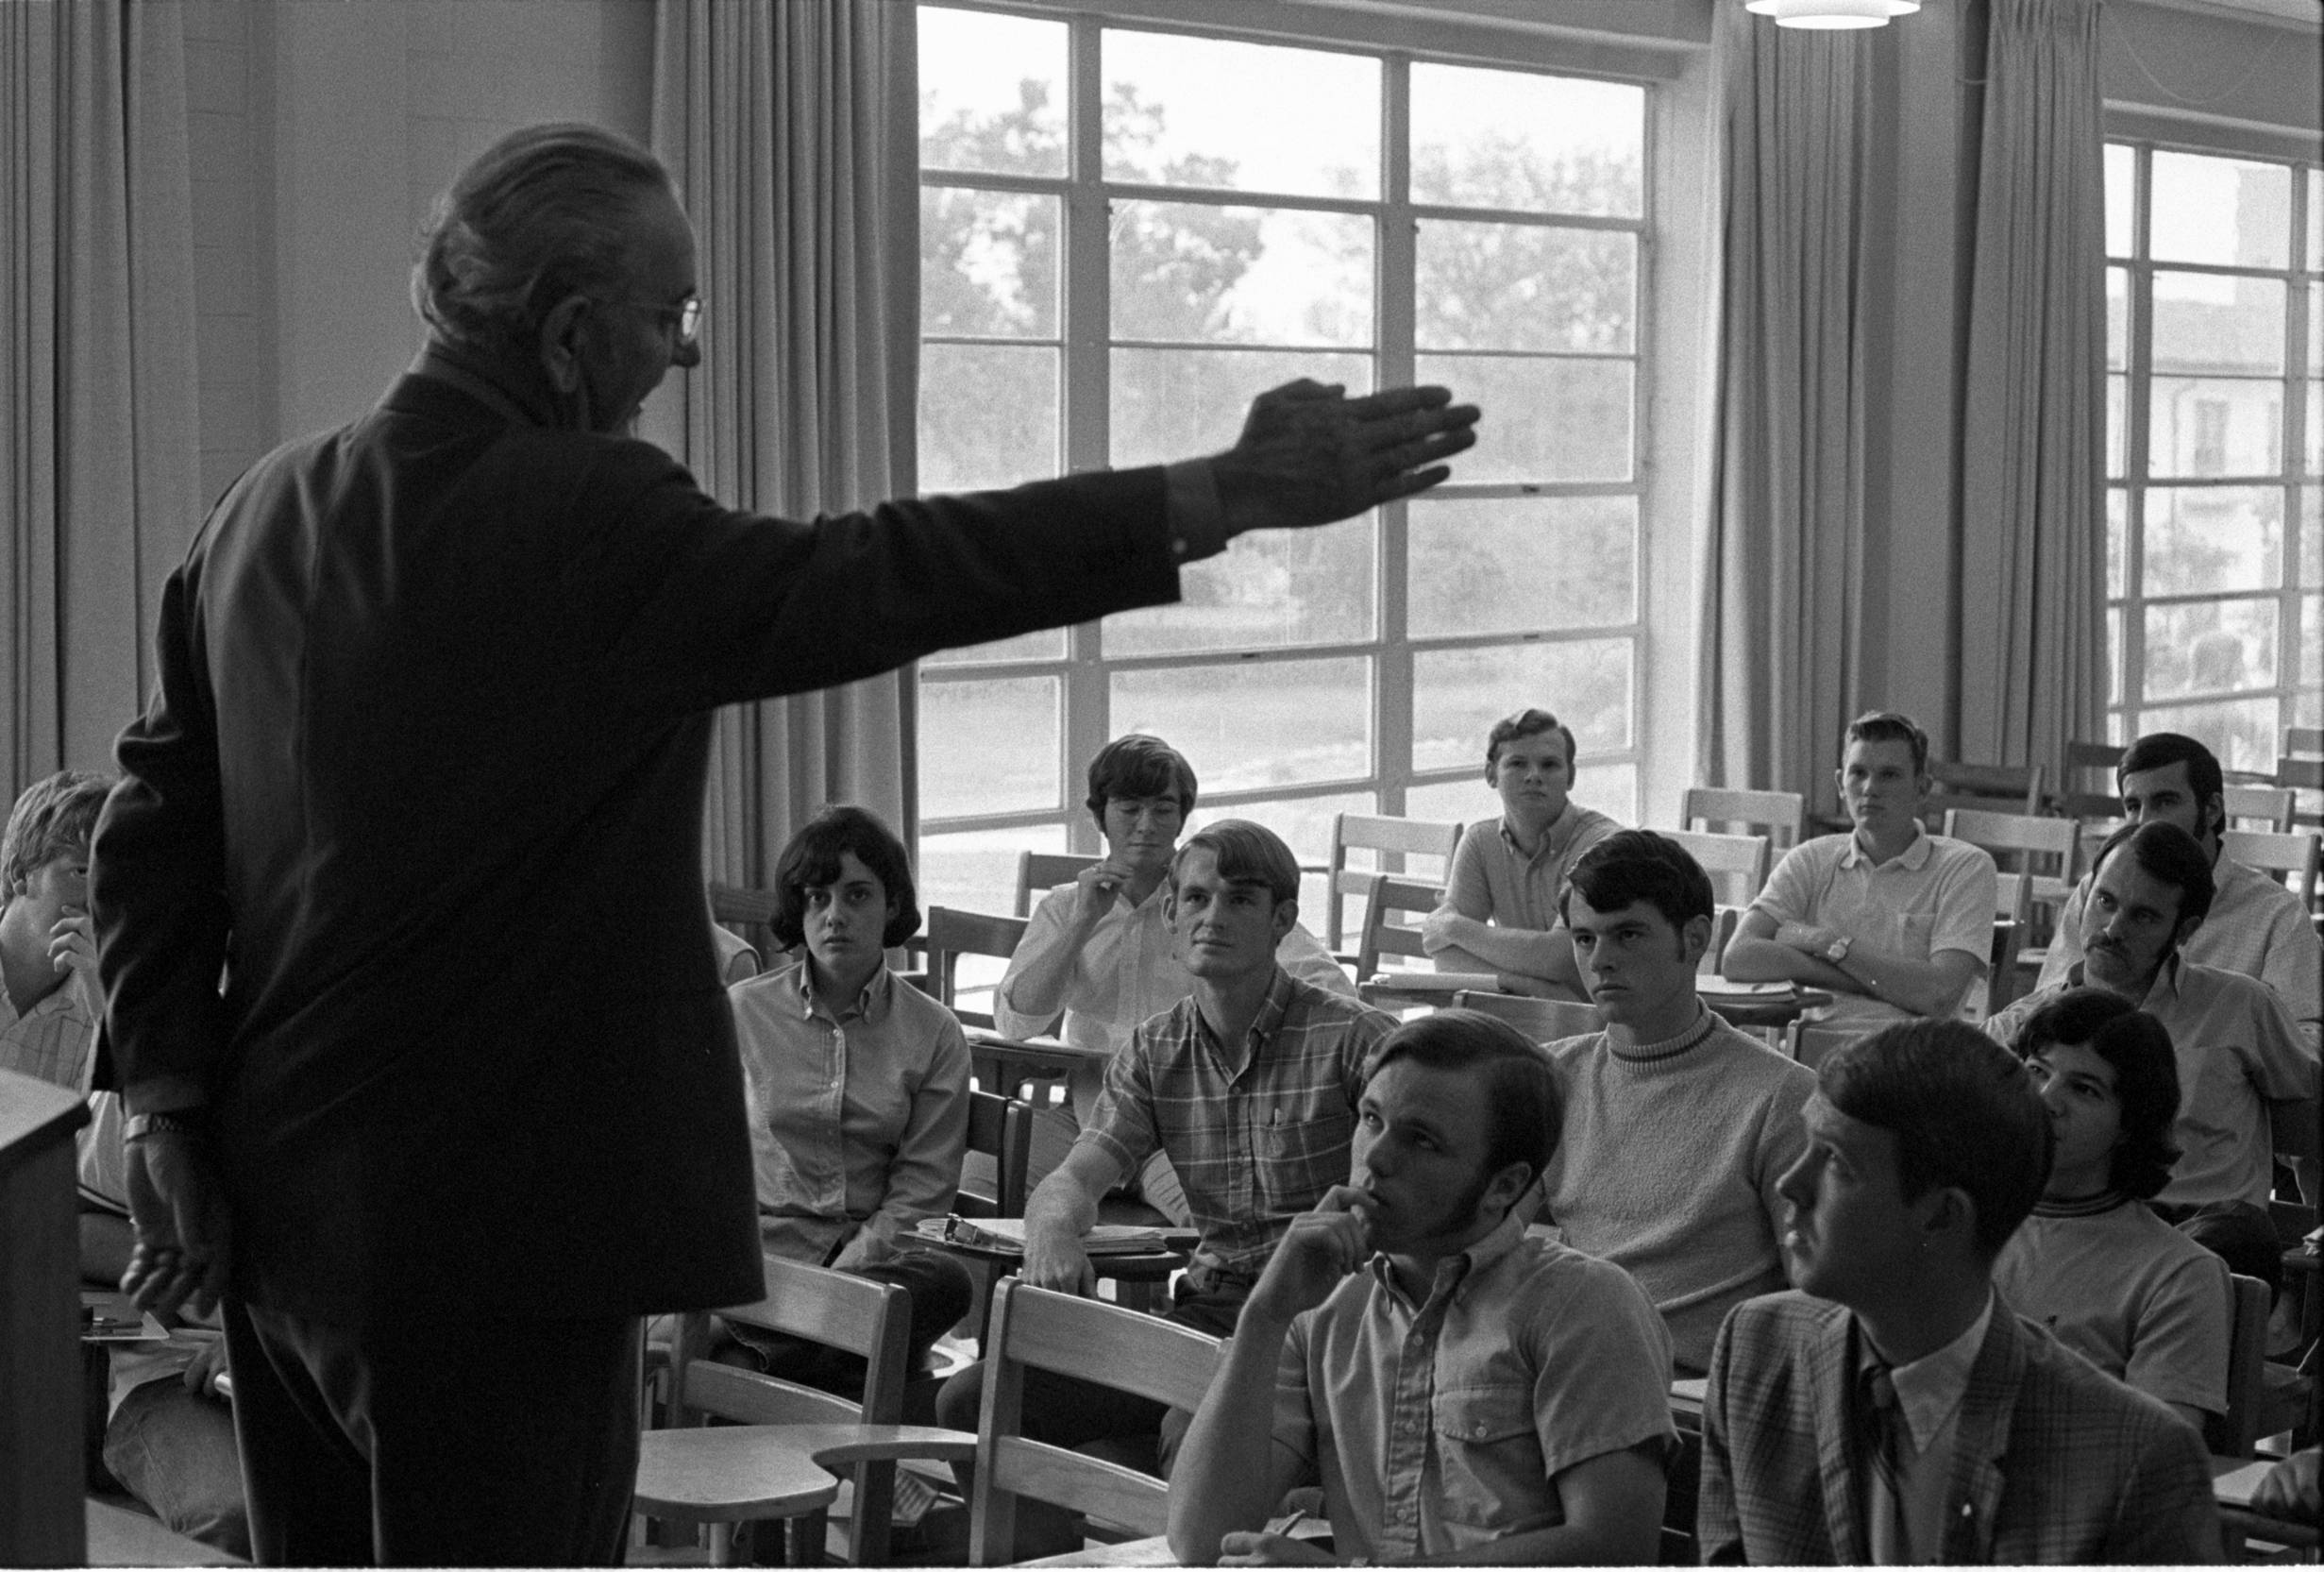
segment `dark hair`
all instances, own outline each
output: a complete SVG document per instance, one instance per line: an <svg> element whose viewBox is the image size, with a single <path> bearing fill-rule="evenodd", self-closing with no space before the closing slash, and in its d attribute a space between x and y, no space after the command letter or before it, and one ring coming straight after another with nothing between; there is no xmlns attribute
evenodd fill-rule
<svg viewBox="0 0 2324 1572"><path fill-rule="evenodd" d="M1915 777L1927 775L1930 744L1925 731L1910 718L1899 712L1868 711L1852 720L1844 732L1844 753L1847 745L1859 742L1902 741L1911 745Z"/></svg>
<svg viewBox="0 0 2324 1572"><path fill-rule="evenodd" d="M2125 752L2115 769L2118 794L2129 775L2184 763L2188 784L2199 805L2202 821L2215 837L2226 828L2223 769L2215 754L2200 741L2179 733L2162 732L2140 736Z"/></svg>
<svg viewBox="0 0 2324 1572"><path fill-rule="evenodd" d="M2092 865L2092 885L2107 860L2117 849L2127 847L2135 863L2147 873L2180 889L2180 901L2175 927L2207 916L2214 903L2215 888L2212 861L2193 837L2176 825L2161 821L2125 823L2109 836Z"/></svg>
<svg viewBox="0 0 2324 1572"><path fill-rule="evenodd" d="M1962 1190L1974 1204L1975 1249L1987 1260L1996 1254L2039 1200L2049 1177L2055 1137L2046 1108L2021 1061L1981 1032L1956 1020L1917 1020L1890 1025L1827 1056L1818 1072L1819 1092L1840 1112L1896 1136L1899 1190L1909 1203L1939 1186Z"/></svg>
<svg viewBox="0 0 2324 1572"><path fill-rule="evenodd" d="M2121 1110L2121 1140L2112 1158L2109 1187L2135 1200L2146 1200L2162 1192L2181 1151L2171 1138L2181 1097L2172 1040L2160 1022L2126 999L2100 988L2070 988L2037 1007L2020 1025L2012 1046L2027 1061L2055 1045L2085 1045L2114 1070L2114 1095Z"/></svg>
<svg viewBox="0 0 2324 1572"><path fill-rule="evenodd" d="M1182 818L1192 813L1197 798L1197 782L1193 769L1182 754L1154 735L1130 733L1104 745L1092 759L1087 769L1088 795L1086 805L1103 833L1106 803L1113 799L1175 797L1179 801Z"/></svg>
<svg viewBox="0 0 2324 1572"><path fill-rule="evenodd" d="M1690 920L1715 918L1715 900L1709 875L1686 849L1676 841L1649 831L1626 830L1614 833L1593 845L1574 866L1558 904L1560 921L1566 920L1571 897L1576 890L1592 909L1602 913L1620 910L1639 902L1650 903L1681 935Z"/></svg>
<svg viewBox="0 0 2324 1572"><path fill-rule="evenodd" d="M881 937L884 948L901 944L918 931L922 920L906 848L879 817L856 805L830 805L821 809L791 837L779 857L773 879L779 905L769 924L777 944L787 951L803 943L807 888L832 885L839 876L841 854L852 852L868 871L880 879L893 909Z"/></svg>
<svg viewBox="0 0 2324 1572"><path fill-rule="evenodd" d="M88 849L98 817L114 782L109 777L92 772L66 769L48 776L28 786L15 802L0 839L0 904L23 880L59 857Z"/></svg>
<svg viewBox="0 0 2324 1572"><path fill-rule="evenodd" d="M500 139L463 169L433 205L412 277L413 303L433 330L448 340L497 356L529 350L552 307L572 294L616 296L627 289L633 271L634 206L643 192L674 189L667 171L651 153L611 132L583 124L547 124L522 128Z"/></svg>
<svg viewBox="0 0 2324 1572"><path fill-rule="evenodd" d="M1185 861L1197 848L1211 852L1220 877L1230 883L1259 883L1265 885L1275 904L1297 900L1301 874L1295 857L1278 836L1262 825L1244 820L1221 820L1183 840L1171 858L1170 887L1174 896Z"/></svg>
<svg viewBox="0 0 2324 1572"><path fill-rule="evenodd" d="M1489 779L1497 768L1498 752L1506 743L1524 737L1556 732L1564 741L1569 786L1578 773L1577 745L1574 733L1552 714L1542 709L1530 707L1505 718L1494 725L1488 735L1487 772Z"/></svg>
<svg viewBox="0 0 2324 1572"><path fill-rule="evenodd" d="M1558 1147L1564 1109L1562 1093L1547 1056L1507 1022L1469 1009L1441 1009L1405 1023L1381 1041L1367 1071L1368 1081L1396 1060L1406 1058L1432 1070L1478 1073L1490 1108L1485 1172L1489 1177L1512 1163L1526 1163L1537 1180Z"/></svg>

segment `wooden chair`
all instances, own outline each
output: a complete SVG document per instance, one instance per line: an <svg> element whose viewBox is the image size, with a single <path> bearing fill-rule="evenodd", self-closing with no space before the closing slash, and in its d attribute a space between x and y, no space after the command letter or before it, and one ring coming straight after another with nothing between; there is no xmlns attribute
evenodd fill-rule
<svg viewBox="0 0 2324 1572"><path fill-rule="evenodd" d="M2012 957L2012 975L2018 964L2030 964L2038 972L2056 915L2063 910L2072 891L2080 826L2075 820L1969 809L1950 809L1944 818L1942 834L1989 851L2000 871L2028 875L2027 908L2020 918L2018 955ZM2012 982L1996 974L1996 982ZM2029 931L2029 924L2038 925L2039 932Z"/></svg>
<svg viewBox="0 0 2324 1572"><path fill-rule="evenodd" d="M1452 862L1463 829L1460 823L1345 813L1335 815L1326 880L1325 946L1345 963L1350 957L1346 936L1346 897L1364 894L1369 878L1378 872L1433 877L1439 886L1449 883ZM1371 853L1372 869L1350 867L1350 853ZM1411 857L1429 857L1439 865L1432 874L1411 867ZM1358 981L1370 972L1358 968Z"/></svg>
<svg viewBox="0 0 2324 1572"><path fill-rule="evenodd" d="M1544 1044L1567 1038L1604 1030L1605 1019L1594 1006L1584 1003L1551 1000L1475 990L1462 990L1452 996L1454 1007L1473 1009L1508 1023L1535 1042Z"/></svg>
<svg viewBox="0 0 2324 1572"><path fill-rule="evenodd" d="M2228 826L2235 828L2251 828L2269 833L2287 834L2292 832L2296 800L2296 790L2288 786L2243 785L2223 786L2223 803Z"/></svg>
<svg viewBox="0 0 2324 1572"><path fill-rule="evenodd" d="M980 1164L964 1163L963 1182L953 1207L958 1215L970 1218L1022 1217L1027 1192L1034 1109L1027 1103L988 1090L972 1089L965 1156L985 1158Z"/></svg>
<svg viewBox="0 0 2324 1572"><path fill-rule="evenodd" d="M963 955L996 957L1005 962L1013 955L1028 925L1025 919L939 906L928 908L924 935L927 955L926 990L953 1011L964 1026L994 1027L992 1012L964 1010L958 1003L958 960Z"/></svg>
<svg viewBox="0 0 2324 1572"><path fill-rule="evenodd" d="M671 1425L642 1434L632 1510L652 1517L711 1525L711 1564L734 1565L733 1525L742 1521L786 1520L792 1564L820 1564L827 1512L839 1484L824 1465L852 1471L854 1496L850 1564L881 1565L888 1549L896 1462L907 1458L953 1462L974 1456L974 1438L961 1432L899 1425L908 1374L910 1295L900 1286L775 1258L765 1260L766 1299L720 1312L727 1318L856 1354L867 1361L862 1403L701 1358L711 1334L710 1311L687 1312L673 1345ZM701 1419L713 1415L741 1423L703 1428Z"/></svg>
<svg viewBox="0 0 2324 1572"><path fill-rule="evenodd" d="M1806 798L1798 792L1699 786L1687 788L1682 795L1679 823L1690 831L1699 823L1706 829L1721 833L1758 832L1765 836L1773 854L1778 854L1798 844L1806 832Z"/></svg>
<svg viewBox="0 0 2324 1572"><path fill-rule="evenodd" d="M2270 873L2286 882L2312 910L2317 904L2320 860L2324 860L2324 837L2315 832L2282 835L2230 829L2222 836L2222 851L2228 857Z"/></svg>
<svg viewBox="0 0 2324 1572"><path fill-rule="evenodd" d="M1762 888L1770 867L1771 844L1764 835L1739 835L1680 830L1660 832L1685 848L1710 876L1715 894L1721 903L1746 908Z"/></svg>
<svg viewBox="0 0 2324 1572"><path fill-rule="evenodd" d="M1934 826L1945 813L1961 807L2038 816L2043 810L2046 769L2041 766L1978 765L1932 760L1928 767L1932 785L1924 817Z"/></svg>
<svg viewBox="0 0 2324 1572"><path fill-rule="evenodd" d="M2293 821L2289 828L2296 830L2308 826L2324 826L2324 758L2296 757L2287 755L2280 759L2271 783L2277 786L2293 790L2295 801ZM2287 740L2301 729L2292 728L2286 732Z"/></svg>
<svg viewBox="0 0 2324 1572"><path fill-rule="evenodd" d="M1425 958L1419 928L1408 920L1435 911L1444 897L1439 887L1378 873L1361 874L1355 892L1364 901L1364 919L1354 963L1360 995L1368 1001L1394 991L1395 972L1382 972L1382 956L1397 956L1420 963ZM1433 972L1427 965L1416 965L1406 970Z"/></svg>
<svg viewBox="0 0 2324 1572"><path fill-rule="evenodd" d="M712 920L749 942L763 961L781 953L773 939L771 924L779 906L779 897L772 891L752 889L712 880L707 887Z"/></svg>
<svg viewBox="0 0 2324 1572"><path fill-rule="evenodd" d="M1076 879L1085 869L1102 859L1096 855L1078 854L1058 854L1026 851L1019 854L1016 880L1015 915L1019 918L1030 918L1036 894Z"/></svg>
<svg viewBox="0 0 2324 1572"><path fill-rule="evenodd" d="M2072 820L2110 821L2123 817L2123 809L2116 786L2118 765L2127 750L2123 745L2102 742L2068 741L2065 746L2060 790L2053 804L2060 815Z"/></svg>
<svg viewBox="0 0 2324 1572"><path fill-rule="evenodd" d="M2020 956L2025 945L2034 880L2028 875L2005 872L1996 875L1996 923L1990 961L1987 1015L1999 1012L2013 999Z"/></svg>
<svg viewBox="0 0 2324 1572"><path fill-rule="evenodd" d="M1031 1440L1022 1434L1021 1412L1025 1371L1037 1368L1122 1390L1188 1411L1197 1408L1220 1363L1220 1341L1182 1326L1094 1300L1036 1289L1011 1277L996 1289L977 1445L969 1563L985 1567L1004 1561L1014 1544L1018 1497L1048 1502L1143 1537L1167 1533L1168 1486L1164 1480L1118 1464Z"/></svg>
<svg viewBox="0 0 2324 1572"><path fill-rule="evenodd" d="M2308 727L2291 726L2282 730L2279 758L2312 758L2324 759L2324 727Z"/></svg>

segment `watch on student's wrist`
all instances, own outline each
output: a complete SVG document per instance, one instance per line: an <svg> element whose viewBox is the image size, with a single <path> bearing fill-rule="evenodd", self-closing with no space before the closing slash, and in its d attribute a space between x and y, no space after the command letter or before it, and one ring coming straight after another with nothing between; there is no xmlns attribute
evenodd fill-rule
<svg viewBox="0 0 2324 1572"><path fill-rule="evenodd" d="M1852 936L1844 934L1836 936L1824 952L1824 958L1835 965L1842 963L1849 953L1852 943Z"/></svg>
<svg viewBox="0 0 2324 1572"><path fill-rule="evenodd" d="M205 1135L211 1130L208 1120L196 1110L165 1110L129 1116L125 1124L123 1140L126 1144L155 1134Z"/></svg>

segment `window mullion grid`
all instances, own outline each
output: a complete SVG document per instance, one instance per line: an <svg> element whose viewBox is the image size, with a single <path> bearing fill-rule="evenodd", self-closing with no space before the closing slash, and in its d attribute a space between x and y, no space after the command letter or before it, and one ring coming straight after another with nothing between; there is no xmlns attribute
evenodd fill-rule
<svg viewBox="0 0 2324 1572"><path fill-rule="evenodd" d="M1065 443L1068 470L1086 473L1110 467L1110 321L1109 205L1103 184L1102 34L1097 18L1077 14L1069 23L1069 177L1065 201ZM1075 808L1074 761L1091 759L1109 738L1109 709L1101 622L1091 621L1070 629L1058 771L1069 850L1100 853L1095 825Z"/></svg>
<svg viewBox="0 0 2324 1572"><path fill-rule="evenodd" d="M1375 324L1376 386L1406 386L1414 380L1416 230L1409 193L1410 106L1410 56L1391 53L1383 59L1381 206L1376 238ZM1413 659L1408 635L1409 503L1396 500L1379 508L1375 545L1376 628L1372 691L1374 776L1382 813L1402 815L1412 773L1414 689Z"/></svg>
<svg viewBox="0 0 2324 1572"><path fill-rule="evenodd" d="M2278 714L2274 735L2280 742L2283 729L2298 722L2299 693L2305 674L2300 668L2302 620L2301 532L2305 520L2301 505L2302 482L2316 479L2308 473L2305 442L2308 399L2312 386L2307 348L2311 297L2309 268L2317 261L2306 255L2309 186L2306 167L2296 164L2290 172L2291 192L2285 353L2286 379L2283 404L2283 447L2282 565L2278 627Z"/></svg>
<svg viewBox="0 0 2324 1572"><path fill-rule="evenodd" d="M2148 239L2151 194L2151 145L2138 144L2134 154L2132 251L2128 273L2129 297L2126 303L2125 484L2122 597L2119 609L2123 735L2128 738L2138 735L2144 704L2145 623L2143 547L2148 453L2151 359L2150 330L2152 273Z"/></svg>

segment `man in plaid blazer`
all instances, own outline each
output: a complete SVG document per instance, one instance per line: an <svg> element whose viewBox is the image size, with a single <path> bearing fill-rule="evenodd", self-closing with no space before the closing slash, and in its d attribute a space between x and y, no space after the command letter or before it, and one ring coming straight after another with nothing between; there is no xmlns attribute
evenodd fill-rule
<svg viewBox="0 0 2324 1572"><path fill-rule="evenodd" d="M1827 1060L1806 1111L1810 1145L1778 1187L1790 1209L1783 1252L1796 1291L1745 1301L1726 1319L1714 1348L1706 1400L1698 1535L1705 1563L2198 1563L2219 1559L2217 1520L2201 1437L2164 1405L2109 1378L1997 1301L1991 1285L1991 1260L2040 1195L2051 1159L2048 1116L2018 1063L1972 1028L1947 1021L1894 1025Z"/></svg>

